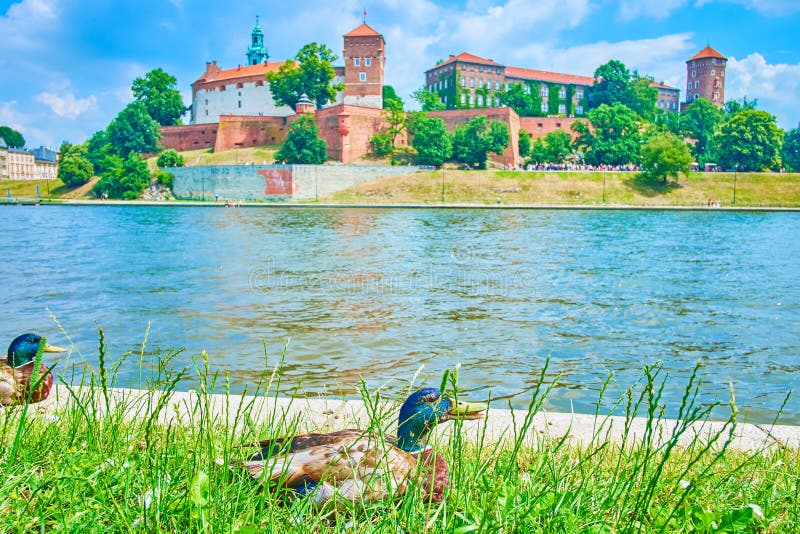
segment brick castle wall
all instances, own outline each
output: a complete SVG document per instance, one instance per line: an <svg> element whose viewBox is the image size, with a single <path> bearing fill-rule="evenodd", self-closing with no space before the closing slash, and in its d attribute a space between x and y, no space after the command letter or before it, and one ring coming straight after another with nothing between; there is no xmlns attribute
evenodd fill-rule
<svg viewBox="0 0 800 534"><path fill-rule="evenodd" d="M457 126L463 125L476 116L486 116L487 121L496 120L505 124L509 127L510 139L509 145L500 157L489 153L489 159L507 165L516 166L521 163L519 155L518 144L520 124L520 117L512 108L489 108L487 109L477 109L449 110L430 112L429 116L441 118L444 122L448 131L453 132Z"/></svg>
<svg viewBox="0 0 800 534"><path fill-rule="evenodd" d="M542 138L551 132L560 129L570 134L573 140L578 136L572 129L572 125L576 122L584 119L572 118L546 117L520 117L520 127L530 133L533 139Z"/></svg>
<svg viewBox="0 0 800 534"><path fill-rule="evenodd" d="M285 141L289 128L295 117L264 117L242 116L221 116L214 150L218 152L237 148L281 144Z"/></svg>
<svg viewBox="0 0 800 534"><path fill-rule="evenodd" d="M210 148L214 148L216 144L217 132L218 127L217 124L195 124L197 125L167 126L161 128L161 132L162 138L159 144L164 147L182 151Z"/></svg>
<svg viewBox="0 0 800 534"><path fill-rule="evenodd" d="M320 130L320 135L326 142L328 146L328 154L330 158L345 163L352 161L371 152L370 140L372 136L388 126L383 110L341 104L336 106L316 111L316 120Z"/></svg>

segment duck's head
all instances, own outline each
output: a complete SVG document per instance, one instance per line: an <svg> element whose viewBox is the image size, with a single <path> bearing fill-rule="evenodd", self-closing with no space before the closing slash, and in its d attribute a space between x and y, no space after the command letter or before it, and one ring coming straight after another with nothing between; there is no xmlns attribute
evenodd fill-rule
<svg viewBox="0 0 800 534"><path fill-rule="evenodd" d="M485 405L478 403L456 402L449 397L442 395L437 388L425 388L411 394L401 406L398 427L398 445L401 449L411 452L419 451L430 431L438 424L449 420L462 419L481 419L484 415Z"/></svg>
<svg viewBox="0 0 800 534"><path fill-rule="evenodd" d="M64 348L55 347L47 344L45 338L35 333L26 333L15 338L11 343L7 352L7 362L9 366L16 368L35 360L40 347L43 346L43 352L66 352Z"/></svg>

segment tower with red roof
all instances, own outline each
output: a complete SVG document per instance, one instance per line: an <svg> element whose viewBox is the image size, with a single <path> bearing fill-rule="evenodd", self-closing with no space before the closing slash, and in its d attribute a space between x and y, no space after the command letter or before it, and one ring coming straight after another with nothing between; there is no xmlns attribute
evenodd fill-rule
<svg viewBox="0 0 800 534"><path fill-rule="evenodd" d="M380 109L383 108L383 92L385 57L385 42L382 35L365 23L344 35L344 47L343 52L345 81L344 104Z"/></svg>
<svg viewBox="0 0 800 534"><path fill-rule="evenodd" d="M721 108L724 104L725 73L727 58L708 45L685 62L687 66L686 105L699 98L705 98Z"/></svg>

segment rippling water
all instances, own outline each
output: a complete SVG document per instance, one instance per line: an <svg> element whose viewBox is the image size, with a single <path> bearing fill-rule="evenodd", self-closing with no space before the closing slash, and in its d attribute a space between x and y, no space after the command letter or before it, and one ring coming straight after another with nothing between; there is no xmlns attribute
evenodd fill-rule
<svg viewBox="0 0 800 534"><path fill-rule="evenodd" d="M546 407L563 411L594 412L600 387L612 372L611 401L642 376L643 365L660 361L669 377L664 397L673 416L692 368L700 361L704 401L728 399L728 384L732 381L740 409L749 421L770 422L795 383L800 364L800 214L782 213L533 210L250 209L130 207L15 207L0 207L3 306L0 312L0 333L8 339L31 328L46 333L53 343L66 344L47 310L59 320L78 348L70 360L96 362L97 326L102 326L114 356L139 347L150 323L149 348L185 347L178 364L206 349L212 370L229 371L235 391L254 381L264 368L265 348L270 364L277 361L288 337L284 387L312 395L321 392L354 395L362 376L370 387L400 388L424 365L420 379L437 384L443 370L461 362L460 379L472 398L493 397L523 407L548 355L551 376L562 375ZM800 398L789 398L781 422L800 424ZM140 374L134 358L122 367L121 377L133 385Z"/></svg>

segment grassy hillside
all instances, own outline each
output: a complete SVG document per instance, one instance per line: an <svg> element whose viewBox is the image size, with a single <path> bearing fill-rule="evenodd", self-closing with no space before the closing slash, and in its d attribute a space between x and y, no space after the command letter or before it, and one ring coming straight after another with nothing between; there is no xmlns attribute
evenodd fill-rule
<svg viewBox="0 0 800 534"><path fill-rule="evenodd" d="M336 203L441 203L443 199L448 203L500 204L548 204L571 205L617 204L651 206L694 205L706 205L709 198L720 201L724 207L733 203L734 173L694 173L688 176L682 176L677 184L648 184L638 181L636 173L567 172L481 171L440 170L420 172L387 178L356 186L321 200ZM800 206L800 174L754 173L737 173L736 178L736 205L771 205Z"/></svg>
<svg viewBox="0 0 800 534"><path fill-rule="evenodd" d="M0 182L0 197L6 199L10 188L10 195L14 198L37 198L36 186L39 185L39 193L42 198L84 198L99 179L95 177L85 184L77 187L67 187L60 179L52 180L10 180Z"/></svg>
<svg viewBox="0 0 800 534"><path fill-rule="evenodd" d="M185 160L186 166L229 165L244 164L270 164L274 162L274 155L279 149L281 145L271 145L269 146L251 147L219 152L214 152L213 149L202 149L180 152L183 156ZM157 157L152 157L147 160L151 168L154 167Z"/></svg>

